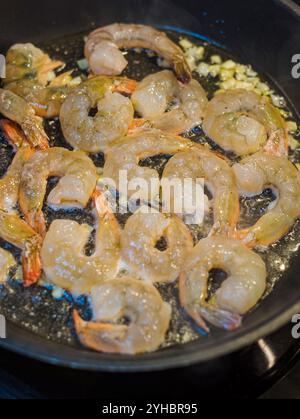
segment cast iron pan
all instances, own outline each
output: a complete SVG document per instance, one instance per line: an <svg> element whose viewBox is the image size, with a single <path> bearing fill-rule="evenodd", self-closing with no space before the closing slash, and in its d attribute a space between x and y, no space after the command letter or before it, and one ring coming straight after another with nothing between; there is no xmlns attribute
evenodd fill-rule
<svg viewBox="0 0 300 419"><path fill-rule="evenodd" d="M170 26L206 36L222 45L241 61L254 64L261 73L267 74L289 99L295 115L300 107L300 80L291 78L291 56L300 52L300 12L296 5L288 1L266 1L236 2L231 0L219 1L176 0L172 1L116 0L107 1L91 0L87 3L53 0L48 3L42 3L32 0L25 2L12 0L3 4L0 19L0 52L5 52L10 45L16 42L31 42L39 44L49 40L70 34L88 30L93 26L99 26L117 21L146 23L158 26ZM7 326L7 339L0 339L0 346L52 364L63 365L75 368L108 371L146 371L185 366L215 358L237 350L274 331L284 324L291 321L293 315L300 311L300 263L296 253L289 267L272 292L256 310L244 319L243 326L237 331L230 333L219 332L183 345L177 345L162 349L154 353L141 355L135 357L95 353L80 347L70 346L45 339L10 322Z"/></svg>

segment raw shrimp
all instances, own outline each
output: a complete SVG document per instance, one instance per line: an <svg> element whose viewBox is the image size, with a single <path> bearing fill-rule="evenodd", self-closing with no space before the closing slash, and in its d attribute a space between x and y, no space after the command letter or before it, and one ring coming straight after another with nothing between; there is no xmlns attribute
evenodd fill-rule
<svg viewBox="0 0 300 419"><path fill-rule="evenodd" d="M165 59L170 63L178 79L184 83L188 83L191 79L191 72L183 52L180 47L171 41L164 32L159 31L150 26L130 24L113 24L95 30L89 35L85 47L85 55L88 60L92 72L96 74L113 75L119 75L124 70L128 63L119 48L144 48L152 50Z"/></svg>
<svg viewBox="0 0 300 419"><path fill-rule="evenodd" d="M269 100L253 92L241 89L234 89L216 95L209 103L206 109L203 125L204 132L225 150L233 151L240 156L252 154L264 148L271 154L283 155L287 155L288 145L288 138L286 124L277 108L272 105Z"/></svg>
<svg viewBox="0 0 300 419"><path fill-rule="evenodd" d="M254 196L262 193L265 188L273 188L278 200L271 203L266 214L263 215L254 226L237 232L237 236L248 246L256 246L258 245L267 246L277 241L282 237L289 232L296 220L300 215L300 174L296 167L287 159L279 156L273 156L263 152L259 152L243 160L239 163L233 166L236 176L240 193L246 196Z"/></svg>
<svg viewBox="0 0 300 419"><path fill-rule="evenodd" d="M179 282L180 300L181 304L201 328L208 332L209 330L203 318L215 326L229 330L233 330L241 325L241 316L254 307L263 295L266 287L266 267L261 257L244 246L240 241L220 236L214 236L200 241L193 249L185 261ZM214 295L207 302L209 274L212 269L221 269L226 272L228 276Z"/></svg>
<svg viewBox="0 0 300 419"><path fill-rule="evenodd" d="M156 128L179 134L192 128L202 122L202 119L207 102L206 94L199 82L193 79L186 85L179 83L171 71L166 70L148 76L140 82L132 96L132 101L137 112L144 118L150 121L153 127Z"/></svg>
<svg viewBox="0 0 300 419"><path fill-rule="evenodd" d="M0 180L0 208L7 212L12 212L15 208L17 204L18 200L19 189L22 171L24 165L28 160L32 154L32 150L28 147L21 147L16 153L13 160L6 173Z"/></svg>
<svg viewBox="0 0 300 419"><path fill-rule="evenodd" d="M194 180L204 178L207 185L213 194L214 224L212 232L216 232L229 233L233 231L239 218L239 196L235 176L233 170L224 159L203 146L195 146L190 150L177 153L171 158L165 167L163 174L163 179L168 179L170 180L178 178L182 180L187 179L192 179ZM174 201L179 198L175 194L174 188L171 191L171 210L174 211L175 207Z"/></svg>
<svg viewBox="0 0 300 419"><path fill-rule="evenodd" d="M13 212L15 209L17 204L22 170L26 162L29 159L33 152L26 140L21 130L10 121L6 120L0 120L0 126L5 133L8 141L9 141L16 151L15 155L12 162L4 176L0 180L0 209L1 209L7 212Z"/></svg>
<svg viewBox="0 0 300 419"><path fill-rule="evenodd" d="M20 125L28 141L34 148L45 149L49 147L48 141L49 141L48 137L44 130L42 119L36 115L34 109L25 100L9 90L0 89L0 113L4 115L4 116Z"/></svg>
<svg viewBox="0 0 300 419"><path fill-rule="evenodd" d="M8 242L22 250L23 280L25 286L29 286L36 282L40 278L41 270L40 251L42 239L32 228L15 214L8 213L0 209L0 237L4 240Z"/></svg>
<svg viewBox="0 0 300 419"><path fill-rule="evenodd" d="M74 311L73 316L75 325L75 329L82 344L94 350L111 353L137 354L138 353L154 351L164 342L165 336L169 326L171 314L171 308L169 304L163 301L159 293L153 285L140 281L129 278L121 278L113 280L107 281L92 288L91 298L93 311L93 321L87 322L81 319L77 311ZM129 324L120 323L124 318L128 320Z"/></svg>
<svg viewBox="0 0 300 419"><path fill-rule="evenodd" d="M105 151L111 142L127 134L129 128L133 120L134 112L133 106L129 98L124 97L120 92L130 94L135 88L136 82L127 78L98 76L90 79L84 83L68 96L61 108L60 115L60 120L63 132L67 141L75 148L94 153ZM97 108L97 114L93 117L88 115L92 108Z"/></svg>
<svg viewBox="0 0 300 419"><path fill-rule="evenodd" d="M139 166L139 162L145 158L161 154L174 154L180 151L188 149L194 144L191 141L184 138L170 134L164 133L158 130L147 130L142 129L133 135L128 136L112 144L107 153L104 168L103 176L114 181L118 189L124 175L123 171L126 171L128 183L128 199L133 195L133 190L130 189L130 181L135 178L140 178L147 183L148 189L147 201L152 202L156 200L159 193L159 176L156 170L146 167Z"/></svg>
<svg viewBox="0 0 300 419"><path fill-rule="evenodd" d="M43 268L47 278L50 282L60 287L68 290L76 295L87 293L91 291L92 286L99 284L103 280L115 278L118 272L120 256L120 228L105 199L102 193L97 189L94 195L95 205L97 209L97 229L95 241L95 252L90 256L85 256L84 249L92 229L87 225L68 220L57 220L53 221L45 237L41 252Z"/></svg>
<svg viewBox="0 0 300 419"><path fill-rule="evenodd" d="M16 44L11 47L8 52L6 58L7 67L6 68L5 88L24 98L34 109L37 115L49 118L54 117L59 115L60 106L65 98L69 94L76 84L80 83L81 79L78 77L73 79L71 75L72 71L65 72L55 77L54 69L65 66L63 62L51 60L49 56L40 49L29 43L25 44Z"/></svg>
<svg viewBox="0 0 300 419"><path fill-rule="evenodd" d="M6 55L6 77L4 81L5 83L9 83L24 79L36 79L41 85L45 85L49 81L55 77L53 70L63 66L63 62L53 60L44 52L30 43L23 43L25 44L18 43L10 47Z"/></svg>
<svg viewBox="0 0 300 419"><path fill-rule="evenodd" d="M122 258L130 272L139 276L143 279L150 282L173 282L178 278L183 261L189 252L193 247L193 240L190 232L183 222L179 218L175 216L168 217L154 210L150 212L148 207L142 207L129 218L126 224L121 238ZM166 249L162 250L156 249L156 244L163 237L166 242Z"/></svg>
<svg viewBox="0 0 300 419"><path fill-rule="evenodd" d="M47 200L48 204L55 207L85 207L91 197L96 185L97 176L96 169L90 158L80 151L70 151L63 148L55 147L46 150L36 152L25 165L22 174L20 189L19 200L20 206L28 223L38 232L44 237L45 231L45 222L42 210L46 191L47 179L52 176L56 176L61 177L57 185L50 193Z"/></svg>
<svg viewBox="0 0 300 419"><path fill-rule="evenodd" d="M7 251L1 248L0 249L0 284L1 284L5 283L8 277L9 271L12 267L16 265L16 262L13 256Z"/></svg>

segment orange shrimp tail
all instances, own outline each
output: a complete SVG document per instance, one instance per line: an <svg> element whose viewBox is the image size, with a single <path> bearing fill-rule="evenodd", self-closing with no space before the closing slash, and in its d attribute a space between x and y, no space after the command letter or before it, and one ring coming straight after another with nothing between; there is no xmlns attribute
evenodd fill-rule
<svg viewBox="0 0 300 419"><path fill-rule="evenodd" d="M107 216L113 216L113 212L108 201L105 196L104 191L98 186L97 186L93 194L93 200L98 216L102 217Z"/></svg>
<svg viewBox="0 0 300 419"><path fill-rule="evenodd" d="M31 212L25 215L26 220L31 227L42 237L45 237L46 231L46 224L44 216L42 210L40 210L35 212Z"/></svg>
<svg viewBox="0 0 300 419"><path fill-rule="evenodd" d="M130 95L135 91L138 83L135 80L127 78L121 78L120 81L121 82L117 84L115 91L125 94Z"/></svg>
<svg viewBox="0 0 300 419"><path fill-rule="evenodd" d="M25 135L22 130L16 123L6 119L2 119L1 121L0 119L0 127L4 133L7 139L14 147L18 149L19 148L23 145L27 143L27 140Z"/></svg>
<svg viewBox="0 0 300 419"><path fill-rule="evenodd" d="M151 128L151 122L145 119L141 118L134 118L131 123L128 130L128 134L132 134L137 130L141 128L144 129Z"/></svg>
<svg viewBox="0 0 300 419"><path fill-rule="evenodd" d="M31 131L31 135L28 135L27 139L29 143L30 143L32 147L40 150L44 150L49 148L49 140L46 134L41 134L39 129L37 129L37 131L33 125Z"/></svg>
<svg viewBox="0 0 300 419"><path fill-rule="evenodd" d="M41 241L40 236L36 235L26 242L25 247L22 258L23 280L24 287L28 287L38 282L41 275L42 266L40 256L40 251Z"/></svg>
<svg viewBox="0 0 300 419"><path fill-rule="evenodd" d="M237 230L233 232L232 238L236 238L235 239L240 241L246 246L251 249L257 245L257 243L255 237L251 235L251 233L249 229L243 229L241 230Z"/></svg>
<svg viewBox="0 0 300 419"><path fill-rule="evenodd" d="M120 346L120 342L125 338L128 328L127 326L121 325L114 325L105 323L101 323L84 321L80 316L77 310L73 310L73 318L75 330L79 340L85 346L89 348L97 351L101 351L111 353L118 353L122 352Z"/></svg>

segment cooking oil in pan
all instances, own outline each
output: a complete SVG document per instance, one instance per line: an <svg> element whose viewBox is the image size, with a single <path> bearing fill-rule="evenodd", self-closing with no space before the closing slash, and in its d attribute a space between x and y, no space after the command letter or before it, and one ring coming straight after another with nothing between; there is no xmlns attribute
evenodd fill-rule
<svg viewBox="0 0 300 419"><path fill-rule="evenodd" d="M20 282L20 266L11 272L11 277L7 285L0 287L0 309L7 319L23 327L48 339L72 345L78 345L73 328L72 311L75 306L87 320L91 315L88 299L83 296L75 300L67 293L61 290L47 286L33 286L25 290ZM298 252L300 245L300 222L297 222L291 232L278 243L269 247L267 251L258 251L266 263L268 271L268 284L265 297L271 292L277 282L289 267L292 259ZM170 328L166 338L165 346L188 342L203 337L179 307L177 284L158 285L163 298L172 305L172 318ZM74 70L74 74L85 73L78 67L78 62L82 60L85 33L63 38L39 46L49 53L51 57L62 60L67 64L65 70ZM130 62L124 73L129 77L140 81L147 75L161 70L156 56L143 51L126 51L126 58ZM269 189L260 196L252 199L241 199L241 214L240 227L253 224L262 214L274 197ZM82 223L94 224L91 204L84 210L64 210L54 211L45 205L44 211L48 226L56 218L67 218ZM52 146L71 148L64 139L57 119L45 121L47 131ZM0 175L4 174L12 159L13 151L0 132ZM194 44L205 47L205 55L209 57L217 54L224 60L233 58L225 51L192 37L184 36ZM195 242L208 235L213 219L210 213L201 227L190 226ZM155 168L160 174L170 156L154 156L140 163ZM200 77L194 74L208 93L210 99L218 88L215 77ZM214 149L221 150L206 137L199 126L186 136L194 141L200 143L209 143ZM20 263L20 251L4 241L0 239L0 246L11 251ZM100 154L91 156L96 166L103 167L105 158ZM292 152L290 158L295 163L300 162L300 153L296 151ZM168 35L178 43L180 37L178 33L169 31ZM93 234L87 246L87 255L93 251ZM48 186L48 193L55 184L56 179L50 179ZM125 223L128 215L119 219L121 226ZM228 158L235 159L232 155L226 153ZM211 289L215 288L211 280ZM217 333L213 328L212 333Z"/></svg>

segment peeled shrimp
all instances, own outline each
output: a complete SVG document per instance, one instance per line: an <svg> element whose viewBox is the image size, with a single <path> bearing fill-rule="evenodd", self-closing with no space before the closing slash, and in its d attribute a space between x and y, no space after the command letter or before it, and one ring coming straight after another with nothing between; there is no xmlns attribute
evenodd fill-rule
<svg viewBox="0 0 300 419"><path fill-rule="evenodd" d="M49 56L40 49L29 43L23 43L25 44L18 43L10 47L6 55L6 74L5 83L8 83L23 79L37 79L40 84L46 84L50 79L55 77L53 71L64 64L60 61L52 61Z"/></svg>
<svg viewBox="0 0 300 419"><path fill-rule="evenodd" d="M125 97L119 93L131 93L137 85L135 81L124 78L99 76L90 79L82 84L81 86L68 96L61 108L60 115L60 120L63 132L66 139L74 148L93 153L104 152L111 142L127 134L129 128L133 120L134 112L133 106L129 98ZM89 116L89 111L93 108L98 108L95 117Z"/></svg>
<svg viewBox="0 0 300 419"><path fill-rule="evenodd" d="M206 94L199 82L193 79L189 84L185 85L179 83L171 71L166 70L148 76L140 82L132 96L132 101L137 112L144 118L150 121L153 127L156 128L179 134L192 128L201 123L207 103Z"/></svg>
<svg viewBox="0 0 300 419"><path fill-rule="evenodd" d="M7 251L1 248L0 249L0 284L2 284L6 282L9 272L10 268L17 264L13 256Z"/></svg>
<svg viewBox="0 0 300 419"><path fill-rule="evenodd" d="M271 203L266 214L263 215L254 226L240 231L237 234L240 239L249 246L256 246L258 245L267 246L277 241L282 237L289 232L296 220L300 215L300 174L297 169L288 159L259 152L243 160L239 163L233 166L241 194L248 196L254 196L262 193L265 188L273 188L278 200Z"/></svg>
<svg viewBox="0 0 300 419"><path fill-rule="evenodd" d="M218 94L211 100L207 106L203 124L203 128L206 134L225 150L233 151L240 156L252 154L264 148L271 154L286 155L288 148L288 138L286 124L281 115L278 109L273 106L267 98L262 97L254 92L240 89L234 89Z"/></svg>
<svg viewBox="0 0 300 419"><path fill-rule="evenodd" d="M71 92L72 88L82 80L79 78L72 78L71 71L55 76L54 70L65 65L60 61L51 60L49 56L40 49L29 43L25 44L14 44L8 51L6 58L6 69L5 88L24 98L34 109L37 115L49 118L54 117L59 115L60 106L67 95Z"/></svg>
<svg viewBox="0 0 300 419"><path fill-rule="evenodd" d="M31 226L43 236L45 233L45 222L42 210L47 184L47 179L52 176L56 176L61 177L57 185L50 193L47 200L48 205L56 207L85 207L87 204L95 188L97 176L96 169L92 161L82 151L70 151L63 148L54 147L47 150L36 152L25 165L22 174L20 189L19 203L27 221Z"/></svg>
<svg viewBox="0 0 300 419"><path fill-rule="evenodd" d="M213 195L214 223L213 232L219 232L228 233L234 229L239 218L239 195L234 172L224 159L203 146L194 146L192 149L175 154L166 165L163 174L163 179L180 179L182 180L190 178L196 181L197 178L204 178ZM171 191L171 210L174 210L175 206L174 202L177 197L173 188Z"/></svg>
<svg viewBox="0 0 300 419"><path fill-rule="evenodd" d="M24 285L29 286L34 283L39 279L41 273L40 250L42 238L25 222L16 215L11 213L8 213L0 209L0 237L4 240L8 242L22 250L22 259L23 271Z"/></svg>
<svg viewBox="0 0 300 419"><path fill-rule="evenodd" d="M19 124L23 131L28 141L33 147L41 149L45 149L49 147L48 142L49 140L47 135L44 130L43 126L42 119L36 115L34 109L22 98L18 96L14 93L8 90L0 89L0 113L4 115L7 118Z"/></svg>
<svg viewBox="0 0 300 419"><path fill-rule="evenodd" d="M140 281L128 278L119 278L119 279L107 281L92 288L91 297L93 312L93 321L87 322L81 319L77 311L74 311L73 317L77 334L82 344L92 349L103 352L131 354L154 351L164 342L165 336L169 326L171 314L171 308L169 304L163 301L159 293L153 285ZM128 325L116 323L124 318L130 321Z"/></svg>
<svg viewBox="0 0 300 419"><path fill-rule="evenodd" d="M85 256L84 249L90 235L92 228L85 224L78 224L77 222L68 220L57 220L53 221L45 237L41 252L43 267L47 280L62 288L66 289L76 295L90 292L92 287L107 279L112 279L116 277L119 268L120 250L120 231L119 226L106 201L102 194L97 190L94 197L97 210L97 229L95 241L95 252L90 256Z"/></svg>
<svg viewBox="0 0 300 419"><path fill-rule="evenodd" d="M128 219L121 237L122 259L130 272L139 276L145 280L151 282L173 282L178 278L182 264L186 256L193 247L193 240L190 232L181 220L175 216L168 217L154 210L146 212L146 207L143 207ZM167 247L163 251L156 249L156 244L162 237L166 240Z"/></svg>
<svg viewBox="0 0 300 419"><path fill-rule="evenodd" d="M247 248L239 240L218 236L214 236L200 241L193 249L186 260L179 280L180 300L181 304L201 328L208 332L209 330L203 318L215 326L229 330L233 330L241 325L241 316L254 307L263 295L266 287L266 267L260 256ZM213 269L221 269L227 273L228 277L212 297L207 302L209 273Z"/></svg>
<svg viewBox="0 0 300 419"><path fill-rule="evenodd" d="M180 47L171 41L164 32L159 31L150 26L130 24L121 24L119 23L99 28L93 31L88 37L85 47L85 55L93 73L97 74L112 75L119 75L124 70L128 63L119 48L144 48L152 50L169 62L173 68L177 78L184 83L188 83L191 79L191 73L183 52Z"/></svg>
<svg viewBox="0 0 300 419"><path fill-rule="evenodd" d="M126 171L128 183L128 198L132 196L133 192L130 188L130 183L133 178L142 178L147 184L149 193L147 199L150 202L155 201L159 193L159 177L158 172L154 169L139 166L139 162L145 158L161 154L174 154L180 151L185 150L191 147L193 143L185 138L162 132L158 130L141 130L134 134L126 137L112 144L107 153L104 168L103 176L113 180L117 188L122 181L123 171Z"/></svg>
<svg viewBox="0 0 300 419"><path fill-rule="evenodd" d="M32 154L32 150L24 138L16 137L14 131L11 138L9 135L8 139L12 144L16 150L17 150L12 162L4 176L0 180L0 209L7 212L12 212L15 210L18 200L19 189L21 177L22 170L25 164L28 160ZM2 120L0 123L1 128L3 128L7 134L15 128L10 126L10 121Z"/></svg>

